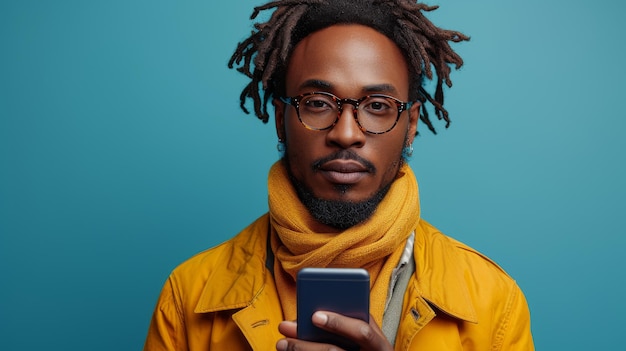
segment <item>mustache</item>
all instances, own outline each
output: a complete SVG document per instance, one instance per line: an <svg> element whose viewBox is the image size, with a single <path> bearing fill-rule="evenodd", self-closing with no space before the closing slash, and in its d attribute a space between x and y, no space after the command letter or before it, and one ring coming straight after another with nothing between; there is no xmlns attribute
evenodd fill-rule
<svg viewBox="0 0 626 351"><path fill-rule="evenodd" d="M355 153L353 150L344 149L325 157L318 159L313 162L313 170L318 171L321 167L324 164L331 161L340 159L347 160L353 160L358 162L371 173L376 173L376 168L373 163Z"/></svg>

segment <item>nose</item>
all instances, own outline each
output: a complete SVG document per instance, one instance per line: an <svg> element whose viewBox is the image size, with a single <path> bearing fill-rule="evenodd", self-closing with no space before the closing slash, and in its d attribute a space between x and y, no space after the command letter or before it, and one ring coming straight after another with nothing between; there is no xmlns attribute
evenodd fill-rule
<svg viewBox="0 0 626 351"><path fill-rule="evenodd" d="M327 135L327 142L345 149L352 147L362 147L365 143L365 133L360 128L355 117L356 117L356 108L352 105L348 104L344 104L342 111L340 113L339 119L335 125L330 130Z"/></svg>

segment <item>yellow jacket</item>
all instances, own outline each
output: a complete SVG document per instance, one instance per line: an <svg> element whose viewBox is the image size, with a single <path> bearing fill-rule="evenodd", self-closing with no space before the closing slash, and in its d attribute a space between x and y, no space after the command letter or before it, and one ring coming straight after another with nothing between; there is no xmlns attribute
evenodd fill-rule
<svg viewBox="0 0 626 351"><path fill-rule="evenodd" d="M282 337L278 330L278 323L283 320L281 307L271 272L266 267L267 239L269 224L268 215L264 215L229 241L192 257L174 270L163 288L152 318L144 350L238 351L242 350L275 351L275 342ZM415 233L414 256L417 268L405 292L402 315L396 338L395 350L435 350L439 351L466 350L486 351L505 350L534 350L530 328L530 316L525 298L516 283L497 265L474 250L442 234L422 219Z"/></svg>

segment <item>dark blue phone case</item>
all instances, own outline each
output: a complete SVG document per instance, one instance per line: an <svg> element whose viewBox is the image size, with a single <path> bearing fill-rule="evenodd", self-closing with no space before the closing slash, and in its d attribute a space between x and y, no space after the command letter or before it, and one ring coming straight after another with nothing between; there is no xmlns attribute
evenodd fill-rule
<svg viewBox="0 0 626 351"><path fill-rule="evenodd" d="M313 325L311 319L313 312L321 310L335 312L350 317L369 322L369 274L365 269L343 268L304 268L298 273L297 280L297 333L299 339L324 343L333 344L347 350L359 350L358 346L344 338L321 329Z"/></svg>

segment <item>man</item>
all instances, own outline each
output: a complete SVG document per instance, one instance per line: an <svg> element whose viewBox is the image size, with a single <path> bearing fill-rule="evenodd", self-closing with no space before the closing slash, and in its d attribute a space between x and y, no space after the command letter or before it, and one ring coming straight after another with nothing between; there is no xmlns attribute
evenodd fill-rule
<svg viewBox="0 0 626 351"><path fill-rule="evenodd" d="M336 348L296 338L295 275L304 267L364 267L371 276L369 323L321 310L311 318L317 326L356 342L364 350L533 350L528 307L520 288L500 267L472 249L444 235L420 218L417 182L405 159L412 151L419 119L435 132L423 104L433 104L436 115L450 123L443 105L443 84L451 85L449 64L462 65L462 59L450 48L449 41L468 40L463 34L435 27L421 12L435 9L408 1L288 0L276 1L255 9L254 18L260 10L275 9L269 21L256 26L256 31L238 47L230 63L252 79L241 95L241 108L249 97L254 101L255 114L266 123L268 101L274 104L276 130L283 158L271 167L268 180L269 211L228 242L193 257L174 270L164 287L155 310L144 350L330 350ZM421 81L437 77L434 95L427 92Z"/></svg>

